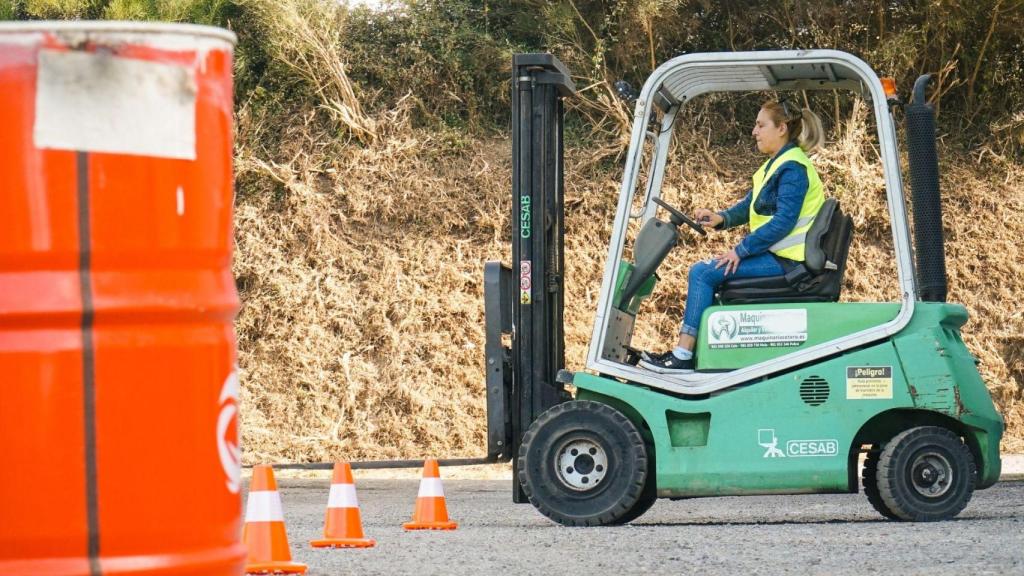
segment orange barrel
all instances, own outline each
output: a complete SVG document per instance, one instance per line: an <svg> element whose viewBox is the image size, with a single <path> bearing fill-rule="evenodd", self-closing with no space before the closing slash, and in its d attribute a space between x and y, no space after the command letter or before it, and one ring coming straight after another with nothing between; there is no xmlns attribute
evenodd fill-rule
<svg viewBox="0 0 1024 576"><path fill-rule="evenodd" d="M232 33L199 26L104 22L0 23L0 380L0 574L240 574L243 569L237 409L236 343L232 321L239 305L230 267L232 240Z"/></svg>

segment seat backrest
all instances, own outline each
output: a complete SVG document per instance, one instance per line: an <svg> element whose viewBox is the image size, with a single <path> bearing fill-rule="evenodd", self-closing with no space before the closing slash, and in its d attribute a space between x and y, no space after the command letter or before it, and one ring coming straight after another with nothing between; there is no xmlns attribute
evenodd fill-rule
<svg viewBox="0 0 1024 576"><path fill-rule="evenodd" d="M826 235L823 241L824 250L830 257L830 262L837 267L828 280L826 290L832 297L832 301L838 301L844 276L850 246L852 242L853 222L851 217L842 213L837 208L836 213L833 217L837 222Z"/></svg>
<svg viewBox="0 0 1024 576"><path fill-rule="evenodd" d="M805 257L804 264L809 272L813 275L817 275L826 270L827 263L830 261L834 262L834 253L826 251L828 236L836 231L836 227L841 223L843 215L839 208L838 201L834 198L827 198L820 209L806 235L805 242Z"/></svg>
<svg viewBox="0 0 1024 576"><path fill-rule="evenodd" d="M817 275L830 270L840 271L846 260L852 238L852 219L841 211L838 200L834 198L827 198L807 234L805 242L805 266L812 275Z"/></svg>

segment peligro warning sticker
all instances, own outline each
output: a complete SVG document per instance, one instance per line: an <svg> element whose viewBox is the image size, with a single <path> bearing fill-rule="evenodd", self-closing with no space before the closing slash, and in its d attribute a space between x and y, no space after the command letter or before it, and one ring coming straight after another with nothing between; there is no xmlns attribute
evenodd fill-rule
<svg viewBox="0 0 1024 576"><path fill-rule="evenodd" d="M847 371L847 399L892 399L892 366L848 366Z"/></svg>

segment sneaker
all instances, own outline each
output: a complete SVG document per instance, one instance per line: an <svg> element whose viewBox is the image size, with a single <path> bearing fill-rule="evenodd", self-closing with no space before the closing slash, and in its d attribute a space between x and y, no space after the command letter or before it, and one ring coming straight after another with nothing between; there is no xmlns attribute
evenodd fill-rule
<svg viewBox="0 0 1024 576"><path fill-rule="evenodd" d="M639 362L639 366L658 373L665 374L676 374L693 372L695 368L695 364L693 359L683 360L678 359L671 351L656 358L643 359Z"/></svg>
<svg viewBox="0 0 1024 576"><path fill-rule="evenodd" d="M650 352L645 350L641 354L641 359L648 362L660 360L671 354L671 350L659 353Z"/></svg>

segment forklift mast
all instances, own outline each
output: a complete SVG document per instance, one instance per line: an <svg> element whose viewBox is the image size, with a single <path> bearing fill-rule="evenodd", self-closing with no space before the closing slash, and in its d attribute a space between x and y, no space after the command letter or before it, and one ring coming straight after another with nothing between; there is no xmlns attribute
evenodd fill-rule
<svg viewBox="0 0 1024 576"><path fill-rule="evenodd" d="M575 86L565 66L551 54L515 54L512 68L512 208L511 221L512 267L493 260L485 264L485 292L488 435L488 459L495 460L517 459L522 434L542 412L568 398L555 376L564 366L564 291L563 98L575 95ZM526 502L518 481L514 479L513 501ZM510 348L503 341L503 335L509 335Z"/></svg>

